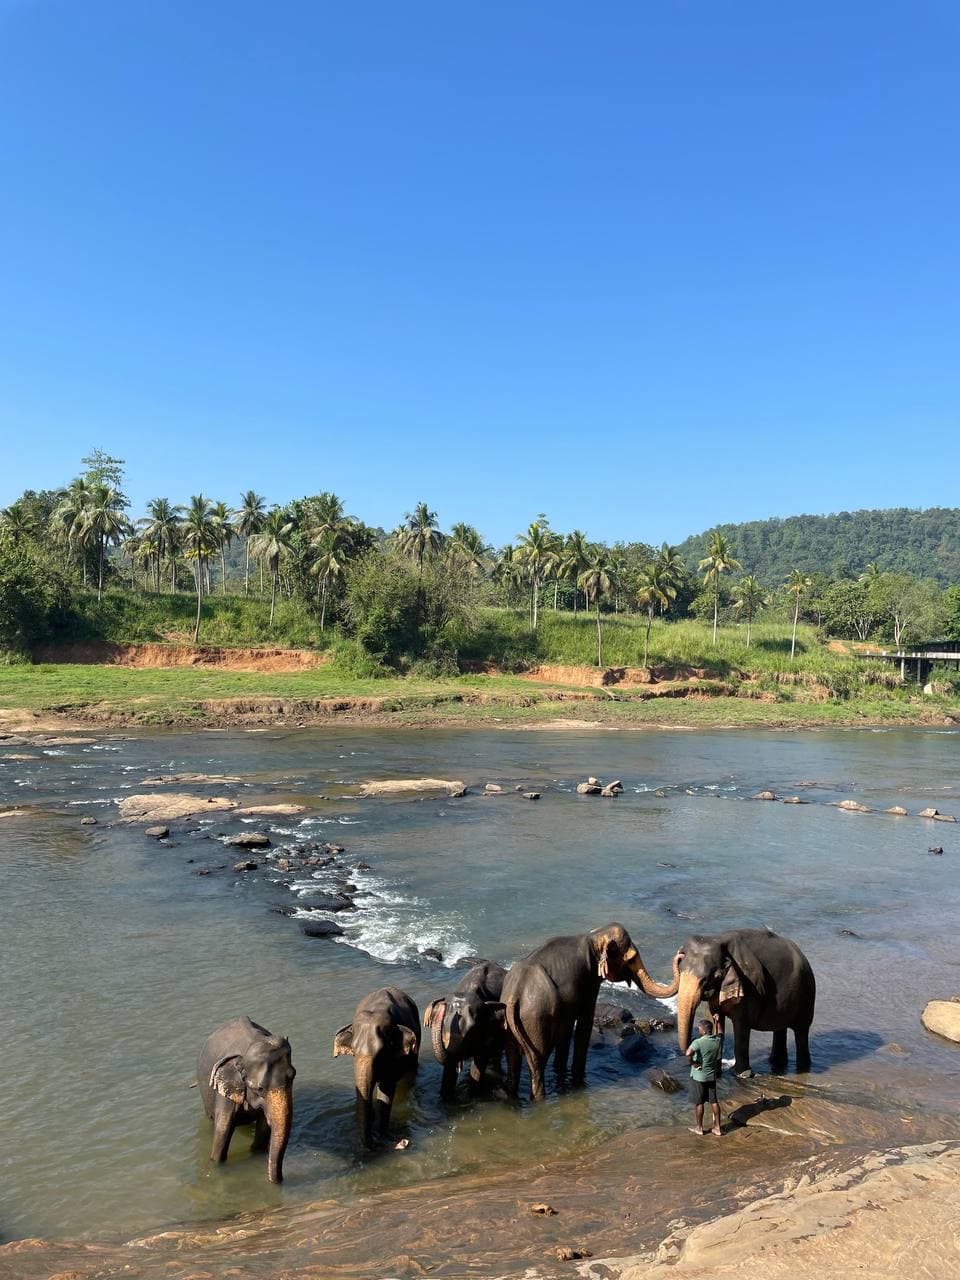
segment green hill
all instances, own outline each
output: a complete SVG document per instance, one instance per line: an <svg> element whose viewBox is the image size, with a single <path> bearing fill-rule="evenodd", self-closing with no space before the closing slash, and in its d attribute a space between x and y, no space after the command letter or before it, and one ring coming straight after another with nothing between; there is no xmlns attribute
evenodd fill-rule
<svg viewBox="0 0 960 1280"><path fill-rule="evenodd" d="M894 509L845 512L823 516L803 515L716 526L730 541L734 555L742 562L744 569L772 586L782 582L794 567L808 573L825 572L833 576L858 576L868 563L876 562L882 571L902 571L948 584L960 581L960 509L934 508L924 510ZM693 570L704 553L711 530L687 538L678 549Z"/></svg>

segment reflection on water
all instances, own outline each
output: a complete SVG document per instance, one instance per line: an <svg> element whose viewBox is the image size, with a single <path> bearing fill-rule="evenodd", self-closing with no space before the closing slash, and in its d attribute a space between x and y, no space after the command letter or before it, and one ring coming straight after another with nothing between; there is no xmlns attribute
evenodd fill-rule
<svg viewBox="0 0 960 1280"><path fill-rule="evenodd" d="M406 988L422 1008L452 983L450 964L477 954L508 963L549 936L623 920L655 975L667 977L670 957L688 933L763 924L796 938L810 957L820 986L811 1082L840 1101L866 1087L890 1107L949 1113L960 1101L960 1055L922 1030L918 1015L926 999L960 991L960 959L951 934L958 907L958 827L832 808L847 796L878 810L897 803L960 810L954 738L931 732L760 734L387 732L337 729L157 737L50 747L29 760L0 760L0 806L29 803L41 812L0 825L5 892L0 900L0 951L6 998L5 1050L21 1097L37 1101L8 1115L0 1178L0 1230L5 1236L119 1234L327 1195L342 1198L448 1174L492 1171L596 1146L606 1136L639 1126L687 1123L685 1098L648 1087L645 1067L677 1065L672 1037L654 1037L649 1059L630 1065L611 1043L591 1051L589 1089L554 1091L543 1107L515 1106L496 1095L448 1106L439 1102L439 1068L425 1054L417 1086L393 1117L410 1148L368 1156L356 1145L350 1060L331 1057L332 1039L364 992L389 982ZM270 1187L241 1130L222 1169L208 1164L210 1132L192 1084L196 1049L213 1027L242 1011L291 1038L297 1070L295 1126L282 1188ZM112 825L116 802L156 772L231 773L245 783L214 789L251 803L293 800L308 806L304 816L248 821L218 813L160 846L134 828ZM273 907L304 909L348 880L357 887L356 911L337 915L346 935L340 942L311 940ZM346 793L368 777L463 777L474 790L469 796L358 800ZM252 828L270 831L274 846L255 872L233 873L236 854L218 836ZM285 848L331 841L345 847L329 866L278 870ZM622 778L627 792L617 801L576 796L574 786L588 774ZM788 807L748 799L765 787L811 803ZM517 785L542 791L538 805L522 800ZM760 1068L768 1037L760 1035L752 1057ZM502 795L482 795L487 780L502 784ZM626 1002L636 998L619 987L606 993ZM442 953L443 963L420 956L429 947Z"/></svg>

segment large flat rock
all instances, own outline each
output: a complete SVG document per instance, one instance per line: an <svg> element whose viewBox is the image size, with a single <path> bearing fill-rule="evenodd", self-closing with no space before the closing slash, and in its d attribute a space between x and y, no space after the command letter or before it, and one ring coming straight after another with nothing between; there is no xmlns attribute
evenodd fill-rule
<svg viewBox="0 0 960 1280"><path fill-rule="evenodd" d="M445 780L433 778L389 780L370 781L362 784L360 792L361 796L384 796L397 794L443 792L453 796L462 796L466 789L465 782L458 780Z"/></svg>
<svg viewBox="0 0 960 1280"><path fill-rule="evenodd" d="M159 823L221 811L235 810L239 805L237 801L221 796L201 796L184 793L162 792L158 793L132 795L121 800L118 805L122 821L131 822Z"/></svg>
<svg viewBox="0 0 960 1280"><path fill-rule="evenodd" d="M932 1000L926 1005L921 1016L922 1023L927 1029L944 1038L960 1043L960 1000Z"/></svg>

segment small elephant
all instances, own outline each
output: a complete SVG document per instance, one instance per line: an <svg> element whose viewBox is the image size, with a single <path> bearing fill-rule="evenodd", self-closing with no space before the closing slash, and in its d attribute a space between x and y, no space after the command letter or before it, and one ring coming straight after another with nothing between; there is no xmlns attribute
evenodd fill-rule
<svg viewBox="0 0 960 1280"><path fill-rule="evenodd" d="M268 1179L274 1183L282 1183L282 1166L292 1127L292 1083L296 1073L291 1060L291 1046L286 1038L276 1036L244 1015L229 1022L211 1034L201 1048L198 1059L198 1083L205 1113L215 1122L211 1159L223 1163L226 1159L233 1132L237 1125L255 1124L253 1149L268 1148Z"/></svg>
<svg viewBox="0 0 960 1280"><path fill-rule="evenodd" d="M406 1089L416 1074L421 1035L419 1013L413 1000L402 990L387 987L372 992L359 1001L352 1022L336 1032L332 1056L353 1055L358 1120L364 1145L372 1149L377 1137L386 1137L392 1105L399 1086Z"/></svg>
<svg viewBox="0 0 960 1280"><path fill-rule="evenodd" d="M574 1084L583 1084L596 1004L601 981L637 983L648 996L667 997L676 993L679 981L679 956L674 957L672 985L657 984L644 967L638 951L623 925L613 923L583 935L553 938L530 955L514 964L507 974L502 989L506 1025L507 1091L515 1096L518 1091L521 1051L528 1065L533 1099L544 1097L544 1070L552 1051L557 1074L565 1075L571 1039L574 1043L572 1076Z"/></svg>
<svg viewBox="0 0 960 1280"><path fill-rule="evenodd" d="M491 1063L499 1068L504 1042L504 1006L500 998L506 970L497 963L485 961L471 967L451 992L430 1004L424 1014L424 1025L431 1027L434 1056L443 1067L441 1096L445 1101L454 1098L459 1072L464 1062L472 1059L470 1077L473 1084L480 1084L486 1067Z"/></svg>
<svg viewBox="0 0 960 1280"><path fill-rule="evenodd" d="M773 1031L770 1063L772 1071L783 1072L787 1063L787 1029L793 1029L798 1073L810 1070L809 1029L814 1017L816 982L810 963L795 943L766 929L741 929L718 935L689 937L683 945L678 1000L677 1024L679 1048L685 1053L690 1041L694 1016L700 1002L706 1000L711 1011L731 1018L734 1027L735 1075L752 1076L749 1048L751 1030Z"/></svg>

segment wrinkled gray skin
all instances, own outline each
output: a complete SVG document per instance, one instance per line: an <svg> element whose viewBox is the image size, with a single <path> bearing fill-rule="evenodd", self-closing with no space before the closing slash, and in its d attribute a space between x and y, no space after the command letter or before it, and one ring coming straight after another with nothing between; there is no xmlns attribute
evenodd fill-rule
<svg viewBox="0 0 960 1280"><path fill-rule="evenodd" d="M290 1044L285 1038L275 1036L245 1016L227 1023L212 1034L201 1048L198 1059L198 1084L205 1112L215 1122L211 1159L221 1163L226 1160L231 1138L237 1125L255 1124L253 1149L268 1149L268 1179L276 1184L282 1182L282 1165L292 1126L292 1084L296 1073L292 1065Z"/></svg>
<svg viewBox="0 0 960 1280"><path fill-rule="evenodd" d="M796 1070L801 1073L810 1070L809 1029L814 1017L816 982L808 961L795 943L765 929L747 929L709 936L693 936L684 943L678 996L677 1024L679 1048L684 1052L690 1043L694 1016L701 1001L707 1001L711 1012L730 1017L734 1027L735 1075L751 1075L749 1047L751 1030L773 1031L770 1068L779 1073L787 1066L787 1029L793 1029L796 1049ZM720 1000L721 986L739 979L741 988L739 1003L731 1004Z"/></svg>
<svg viewBox="0 0 960 1280"><path fill-rule="evenodd" d="M500 999L506 971L498 963L485 961L472 967L451 992L430 1004L424 1014L424 1025L431 1027L434 1056L443 1067L441 1096L445 1101L454 1098L459 1072L464 1062L472 1060L470 1075L472 1084L479 1085L489 1064L499 1067L504 1041L504 1007Z"/></svg>
<svg viewBox="0 0 960 1280"><path fill-rule="evenodd" d="M335 1034L333 1056L353 1055L358 1121L363 1142L369 1148L375 1147L377 1138L386 1138L393 1101L398 1090L408 1087L417 1070L420 1041L420 1020L416 1005L406 993L396 988L382 988L365 996L357 1005L352 1022Z"/></svg>
<svg viewBox="0 0 960 1280"><path fill-rule="evenodd" d="M552 1051L557 1075L565 1075L571 1039L574 1045L572 1075L574 1084L583 1084L597 998L601 981L636 983L650 996L663 997L675 994L679 978L679 957L674 957L674 980L671 986L660 985L646 971L636 947L622 925L614 923L586 934L553 938L530 955L514 964L506 975L502 990L506 1027L507 1091L515 1096L518 1091L521 1055L527 1060L533 1099L544 1097L544 1068Z"/></svg>

